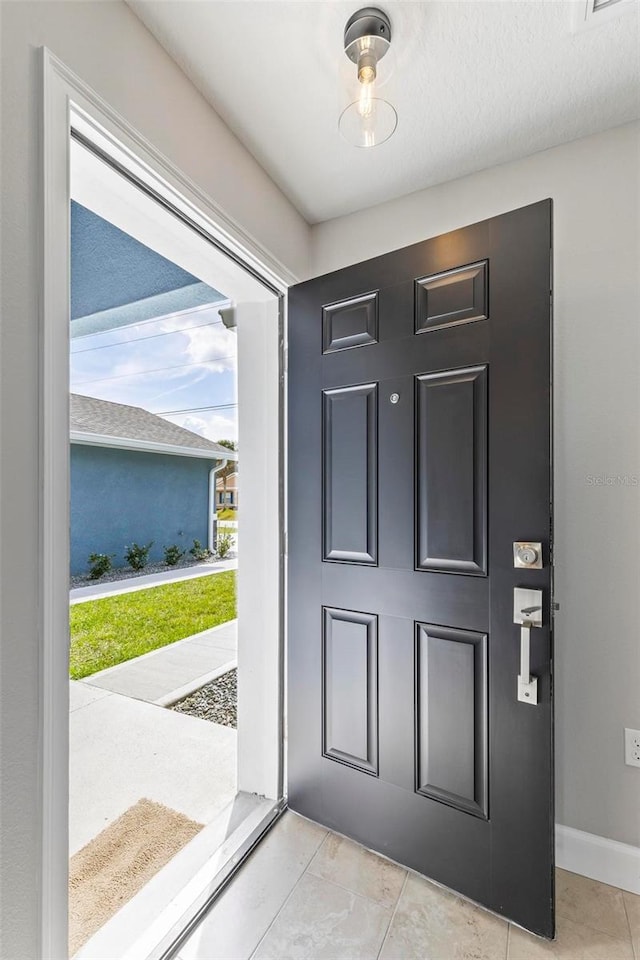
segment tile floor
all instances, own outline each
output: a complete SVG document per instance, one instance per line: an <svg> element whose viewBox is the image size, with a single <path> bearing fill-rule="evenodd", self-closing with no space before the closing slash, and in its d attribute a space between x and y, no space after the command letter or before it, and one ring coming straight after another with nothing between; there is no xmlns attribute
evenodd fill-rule
<svg viewBox="0 0 640 960"><path fill-rule="evenodd" d="M426 880L288 811L266 838L179 952L179 960L294 960L306 958L333 960L411 960L545 960L635 960L640 960L640 897L559 869L557 888L557 940L553 943L542 941L463 901Z"/></svg>

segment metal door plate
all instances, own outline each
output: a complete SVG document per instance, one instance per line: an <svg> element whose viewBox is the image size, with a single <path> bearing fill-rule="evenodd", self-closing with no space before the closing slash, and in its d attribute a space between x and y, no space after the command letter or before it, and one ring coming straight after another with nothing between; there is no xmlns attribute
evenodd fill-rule
<svg viewBox="0 0 640 960"><path fill-rule="evenodd" d="M525 678L519 675L517 686L517 697L518 701L535 705L538 703L538 681L537 677Z"/></svg>
<svg viewBox="0 0 640 960"><path fill-rule="evenodd" d="M518 541L513 543L513 547L514 567L528 569L542 569L543 565L542 554L542 544L538 542Z"/></svg>

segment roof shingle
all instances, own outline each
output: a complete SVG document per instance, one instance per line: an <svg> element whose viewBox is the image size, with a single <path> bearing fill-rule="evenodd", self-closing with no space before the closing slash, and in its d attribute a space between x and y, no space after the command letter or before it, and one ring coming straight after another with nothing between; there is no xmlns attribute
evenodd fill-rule
<svg viewBox="0 0 640 960"><path fill-rule="evenodd" d="M71 432L162 444L211 452L212 459L229 459L231 455L228 449L193 432L177 425L141 408L74 394L70 395L70 428Z"/></svg>

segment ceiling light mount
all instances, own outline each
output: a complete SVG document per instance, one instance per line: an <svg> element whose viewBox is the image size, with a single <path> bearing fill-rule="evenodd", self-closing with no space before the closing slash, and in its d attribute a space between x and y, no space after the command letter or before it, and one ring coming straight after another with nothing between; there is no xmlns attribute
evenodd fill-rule
<svg viewBox="0 0 640 960"><path fill-rule="evenodd" d="M344 47L345 53L350 60L358 65L358 75L360 80L360 64L365 57L368 65L372 63L374 72L372 79L375 79L375 72L377 63L388 51L392 36L391 24L387 15L380 9L373 7L364 7L352 15L347 22L344 33ZM370 82L365 79L360 82Z"/></svg>
<svg viewBox="0 0 640 960"><path fill-rule="evenodd" d="M340 116L339 131L350 144L360 147L376 146L388 139L396 129L397 115L392 105L385 100L375 97L375 82L378 76L378 64L388 51L391 43L392 32L390 20L383 11L375 7L364 7L352 15L347 22L344 33L344 53L357 67L358 99L347 107Z"/></svg>

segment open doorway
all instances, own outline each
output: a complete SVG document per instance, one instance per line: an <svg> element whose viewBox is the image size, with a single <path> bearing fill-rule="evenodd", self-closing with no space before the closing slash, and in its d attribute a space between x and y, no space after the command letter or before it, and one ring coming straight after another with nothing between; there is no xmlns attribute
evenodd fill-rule
<svg viewBox="0 0 640 960"><path fill-rule="evenodd" d="M71 956L146 955L175 938L263 822L279 812L281 773L268 759L280 756L280 682L254 628L269 586L264 549L272 516L280 517L279 458L280 400L262 396L270 371L278 373L280 343L278 297L217 249L78 137L71 143L70 488L70 791L69 818ZM241 484L247 524L240 518L240 447L248 451ZM264 456L265 423L274 441L270 460ZM270 730L262 726L265 704L278 721ZM279 580L267 603L280 612ZM240 558L239 524L245 537L247 567Z"/></svg>

